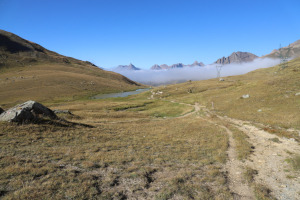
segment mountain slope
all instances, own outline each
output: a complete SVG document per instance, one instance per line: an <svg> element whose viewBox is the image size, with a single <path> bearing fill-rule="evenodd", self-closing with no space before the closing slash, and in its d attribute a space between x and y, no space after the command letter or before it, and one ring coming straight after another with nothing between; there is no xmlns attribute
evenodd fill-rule
<svg viewBox="0 0 300 200"><path fill-rule="evenodd" d="M281 53L279 49L274 49L271 53L264 56L264 57L275 58L280 58L281 56L291 58L295 58L300 56L300 40L297 40L297 41L293 43L286 47L282 47L281 49ZM283 55L280 55L281 54Z"/></svg>
<svg viewBox="0 0 300 200"><path fill-rule="evenodd" d="M233 63L234 63L250 62L257 58L257 56L251 53L247 52L243 52L237 51L239 52L233 52L230 56L226 57L219 58L215 63L223 65Z"/></svg>
<svg viewBox="0 0 300 200"><path fill-rule="evenodd" d="M0 30L0 104L13 104L29 99L41 101L60 99L72 99L94 94L138 89L141 85L119 74L103 70L97 67L90 62L78 60L70 57L63 56L57 53L48 50L39 45L21 38L14 34Z"/></svg>

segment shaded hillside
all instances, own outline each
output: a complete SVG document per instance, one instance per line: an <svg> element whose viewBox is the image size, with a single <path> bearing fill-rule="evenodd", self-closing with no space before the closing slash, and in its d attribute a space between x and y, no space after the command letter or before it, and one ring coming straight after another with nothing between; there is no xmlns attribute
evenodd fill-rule
<svg viewBox="0 0 300 200"><path fill-rule="evenodd" d="M247 52L243 52L237 51L239 52L233 52L230 56L226 57L223 57L217 60L215 63L223 65L226 64L237 63L250 62L254 60L257 56L251 53Z"/></svg>
<svg viewBox="0 0 300 200"><path fill-rule="evenodd" d="M102 70L90 62L78 60L70 57L66 57L46 49L39 45L21 38L14 34L0 30L0 103L11 104L30 99L42 101L53 99L71 99L94 94L128 90L132 90L140 87L141 85L119 74Z"/></svg>

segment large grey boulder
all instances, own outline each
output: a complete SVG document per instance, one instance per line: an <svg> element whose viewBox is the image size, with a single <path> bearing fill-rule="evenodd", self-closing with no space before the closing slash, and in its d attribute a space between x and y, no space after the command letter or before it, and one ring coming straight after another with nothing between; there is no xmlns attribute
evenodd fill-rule
<svg viewBox="0 0 300 200"><path fill-rule="evenodd" d="M37 119L39 116L48 117L52 119L56 119L57 117L54 112L50 109L37 102L31 100L24 103L11 108L0 114L0 121L19 122L31 122Z"/></svg>

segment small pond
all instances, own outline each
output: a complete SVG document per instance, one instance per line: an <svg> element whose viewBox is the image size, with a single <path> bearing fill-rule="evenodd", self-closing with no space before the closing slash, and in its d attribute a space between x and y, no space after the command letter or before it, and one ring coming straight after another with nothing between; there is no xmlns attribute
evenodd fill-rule
<svg viewBox="0 0 300 200"><path fill-rule="evenodd" d="M150 88L146 88L144 89L140 89L133 91L124 92L116 93L105 94L101 94L91 97L91 99L104 99L109 98L122 97L126 97L132 95L137 94L150 90Z"/></svg>

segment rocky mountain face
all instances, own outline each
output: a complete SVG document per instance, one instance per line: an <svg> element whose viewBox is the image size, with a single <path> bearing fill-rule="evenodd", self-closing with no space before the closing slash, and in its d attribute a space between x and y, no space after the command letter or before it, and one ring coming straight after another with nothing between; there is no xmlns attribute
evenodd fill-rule
<svg viewBox="0 0 300 200"><path fill-rule="evenodd" d="M251 53L247 52L243 52L237 51L239 52L233 52L230 56L226 57L223 57L219 59L215 62L214 63L223 65L227 64L236 63L250 62L254 60L256 58L258 58L259 57Z"/></svg>
<svg viewBox="0 0 300 200"><path fill-rule="evenodd" d="M139 70L141 69L134 66L134 65L130 63L129 65L120 65L114 69L117 71L126 70Z"/></svg>
<svg viewBox="0 0 300 200"><path fill-rule="evenodd" d="M297 41L289 45L290 46L283 47L280 49L274 49L271 53L264 56L262 57L276 58L285 57L289 58L293 58L300 57L300 40L297 40Z"/></svg>
<svg viewBox="0 0 300 200"><path fill-rule="evenodd" d="M157 64L154 65L149 69L154 70L158 70L169 69L173 69L182 68L189 67L204 66L204 65L201 61L200 63L196 61L192 64L188 65L184 65L183 63L179 63L175 64L169 66L165 64L161 65L157 65Z"/></svg>
<svg viewBox="0 0 300 200"><path fill-rule="evenodd" d="M191 66L204 66L206 65L202 62L195 61L192 65L191 63Z"/></svg>

